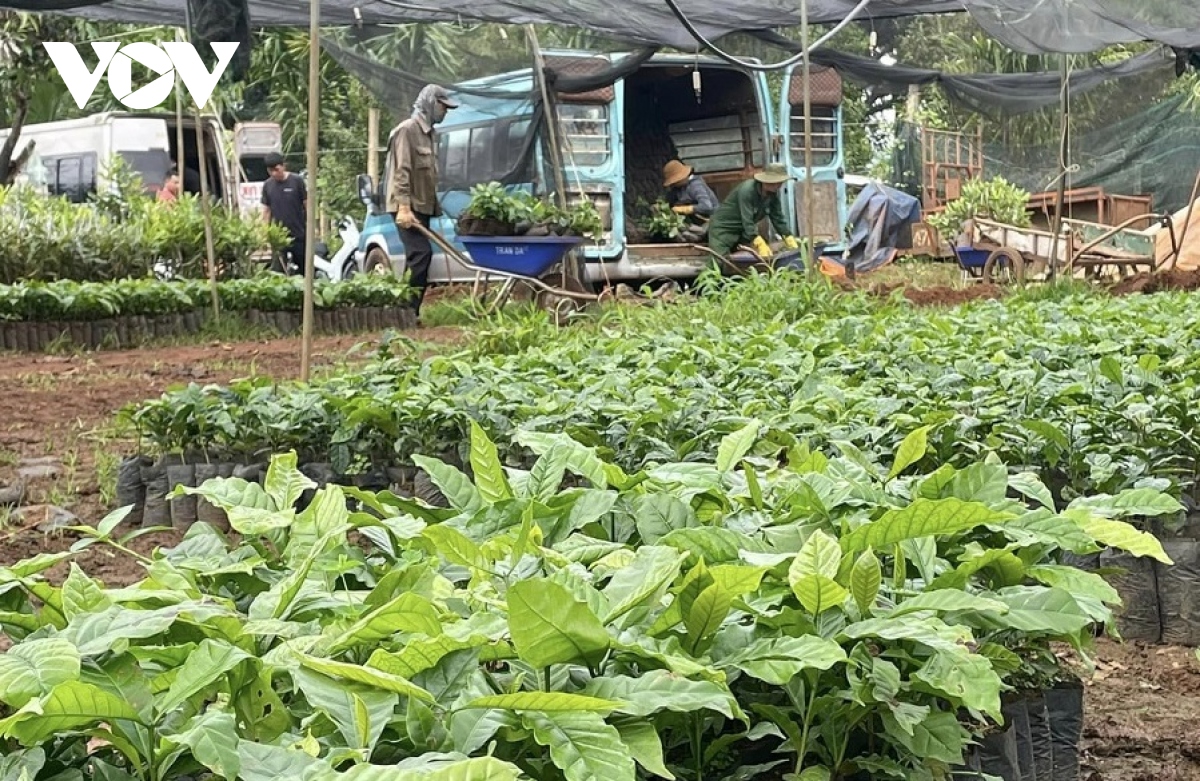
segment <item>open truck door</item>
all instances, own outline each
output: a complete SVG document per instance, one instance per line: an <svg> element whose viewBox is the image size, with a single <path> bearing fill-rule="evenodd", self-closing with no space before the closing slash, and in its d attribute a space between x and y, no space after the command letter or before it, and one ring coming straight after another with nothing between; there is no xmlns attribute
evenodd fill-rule
<svg viewBox="0 0 1200 781"><path fill-rule="evenodd" d="M813 223L811 233L818 248L827 254L839 254L845 250L845 226L848 212L844 174L842 123L842 79L835 69L812 66L810 74L811 140ZM778 153L793 179L787 186L784 207L788 221L795 226L795 235L802 239L810 233L806 224L805 191L806 170L803 71L801 64L786 69L777 121L780 142Z"/></svg>
<svg viewBox="0 0 1200 781"><path fill-rule="evenodd" d="M247 122L235 124L233 132L235 191L239 210L244 216L260 212L263 186L268 176L264 159L269 153L282 153L282 131L279 124L268 122Z"/></svg>

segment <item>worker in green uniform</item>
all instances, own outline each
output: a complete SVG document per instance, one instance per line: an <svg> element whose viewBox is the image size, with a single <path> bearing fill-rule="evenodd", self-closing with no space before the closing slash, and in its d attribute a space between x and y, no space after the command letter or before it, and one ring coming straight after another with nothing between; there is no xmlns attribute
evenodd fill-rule
<svg viewBox="0 0 1200 781"><path fill-rule="evenodd" d="M717 209L709 222L708 247L722 256L727 256L741 245L748 245L764 260L769 260L774 256L767 242L758 233L758 223L765 217L769 217L772 227L782 238L785 249L797 249L800 243L791 235L785 220L780 199L781 186L791 178L782 163L771 163L753 177L737 186Z"/></svg>

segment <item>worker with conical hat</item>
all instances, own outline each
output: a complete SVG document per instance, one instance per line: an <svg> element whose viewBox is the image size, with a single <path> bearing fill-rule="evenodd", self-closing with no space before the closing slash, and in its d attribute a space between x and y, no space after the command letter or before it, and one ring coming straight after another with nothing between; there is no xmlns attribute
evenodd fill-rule
<svg viewBox="0 0 1200 781"><path fill-rule="evenodd" d="M788 249L798 249L799 243L791 233L783 212L780 195L781 188L791 177L782 163L770 163L760 172L736 187L718 208L709 223L708 244L710 249L725 257L741 245L751 246L763 261L771 259L773 254L766 240L758 234L758 223L768 217L772 227L783 240L783 246Z"/></svg>
<svg viewBox="0 0 1200 781"><path fill-rule="evenodd" d="M668 193L668 201L675 213L690 217L708 218L718 209L719 201L714 192L702 178L694 174L694 168L679 160L675 159L668 162L663 168L663 187Z"/></svg>

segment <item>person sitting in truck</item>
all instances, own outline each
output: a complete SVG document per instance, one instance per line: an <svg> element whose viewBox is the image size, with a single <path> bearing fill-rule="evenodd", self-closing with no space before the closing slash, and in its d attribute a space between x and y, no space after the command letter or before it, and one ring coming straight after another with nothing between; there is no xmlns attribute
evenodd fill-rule
<svg viewBox="0 0 1200 781"><path fill-rule="evenodd" d="M168 202L173 203L178 201L181 188L181 180L176 168L172 168L167 173L164 183L157 193L157 200L163 202Z"/></svg>
<svg viewBox="0 0 1200 781"><path fill-rule="evenodd" d="M771 225L781 238L786 249L797 249L800 245L790 231L785 219L779 194L782 187L791 177L782 163L770 163L760 172L736 187L714 213L709 224L708 247L723 258L741 246L748 246L763 260L770 260L774 254L766 240L758 232L758 223L765 217L769 218Z"/></svg>
<svg viewBox="0 0 1200 781"><path fill-rule="evenodd" d="M694 168L677 159L672 159L663 168L663 185L667 193L667 200L674 212L684 217L686 221L686 227L681 235L681 240L687 243L700 242L704 240L708 229L707 224L709 219L719 206L719 199L701 176L694 175Z"/></svg>

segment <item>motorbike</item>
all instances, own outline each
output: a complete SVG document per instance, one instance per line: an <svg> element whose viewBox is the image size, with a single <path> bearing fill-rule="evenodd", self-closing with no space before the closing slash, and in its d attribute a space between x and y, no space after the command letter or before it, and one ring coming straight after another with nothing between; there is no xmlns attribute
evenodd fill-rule
<svg viewBox="0 0 1200 781"><path fill-rule="evenodd" d="M354 218L345 215L339 223L339 234L342 240L342 244L339 250L331 256L327 242L317 241L314 254L314 272L317 277L336 282L341 281L361 272L357 250L360 237L360 231Z"/></svg>

